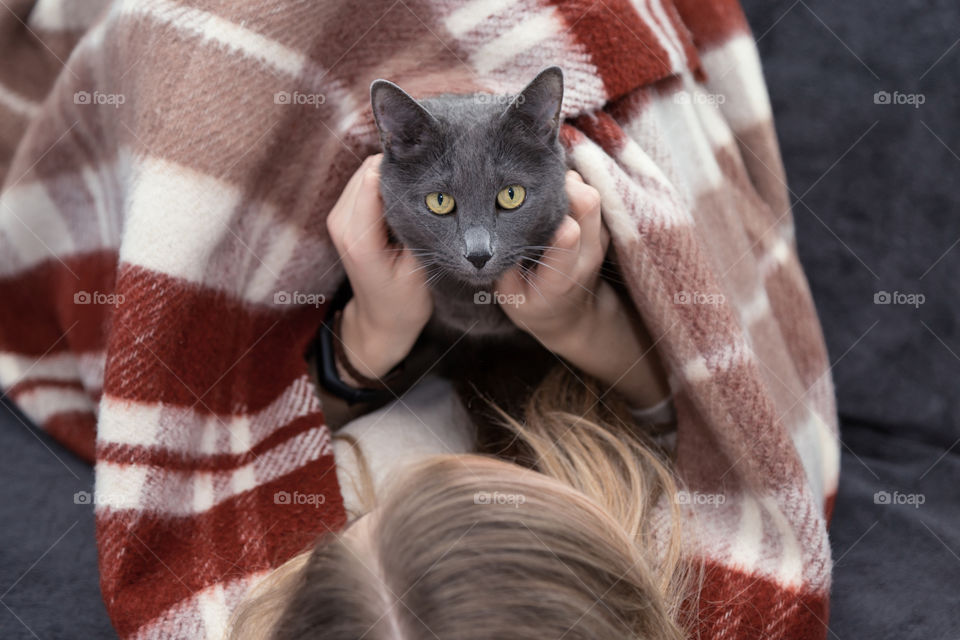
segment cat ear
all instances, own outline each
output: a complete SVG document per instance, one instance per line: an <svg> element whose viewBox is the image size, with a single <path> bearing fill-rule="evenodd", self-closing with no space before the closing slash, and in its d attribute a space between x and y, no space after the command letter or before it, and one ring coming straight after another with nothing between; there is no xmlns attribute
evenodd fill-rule
<svg viewBox="0 0 960 640"><path fill-rule="evenodd" d="M380 133L381 141L385 150L404 152L414 151L425 142L438 124L435 118L413 98L396 85L383 79L378 79L371 84L371 102L373 114Z"/></svg>
<svg viewBox="0 0 960 640"><path fill-rule="evenodd" d="M558 66L552 66L541 71L509 104L502 117L518 119L550 145L557 139L560 123L560 113L563 96L563 72Z"/></svg>

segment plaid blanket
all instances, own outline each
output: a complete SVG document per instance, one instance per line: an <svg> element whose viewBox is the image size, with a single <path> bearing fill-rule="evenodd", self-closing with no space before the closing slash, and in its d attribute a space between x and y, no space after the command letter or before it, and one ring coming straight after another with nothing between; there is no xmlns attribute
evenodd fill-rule
<svg viewBox="0 0 960 640"><path fill-rule="evenodd" d="M66 446L96 465L95 503L102 593L121 638L220 637L231 611L257 579L345 521L324 414L310 384L303 354L325 313L325 301L343 277L323 221L348 177L378 144L366 93L372 79L386 76L416 95L447 91L513 92L546 65L559 64L566 74L563 140L575 167L601 192L606 223L631 294L668 366L678 414L677 465L696 553L705 566L698 632L702 638L825 638L831 563L826 525L837 484L838 448L832 384L821 331L796 252L787 192L756 50L740 8L734 0L372 0L367 2L270 0L4 0L0 22L0 385L28 416Z"/></svg>

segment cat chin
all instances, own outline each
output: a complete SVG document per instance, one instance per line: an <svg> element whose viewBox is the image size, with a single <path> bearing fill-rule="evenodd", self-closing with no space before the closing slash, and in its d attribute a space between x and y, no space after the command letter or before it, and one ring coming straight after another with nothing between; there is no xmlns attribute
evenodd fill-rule
<svg viewBox="0 0 960 640"><path fill-rule="evenodd" d="M434 278L430 283L430 288L436 291L447 292L451 295L468 298L478 291L492 291L496 282L506 271L490 275L476 275L465 272L452 272L447 270L441 275Z"/></svg>
<svg viewBox="0 0 960 640"><path fill-rule="evenodd" d="M471 318L461 317L443 317L437 314L431 319L430 328L430 333L449 339L456 339L465 334L468 339L505 339L518 336L521 332L494 304L491 309L500 313L480 313Z"/></svg>
<svg viewBox="0 0 960 640"><path fill-rule="evenodd" d="M460 287L464 294L471 292L482 291L491 291L500 275L493 277L478 277L456 276L449 276L451 283Z"/></svg>
<svg viewBox="0 0 960 640"><path fill-rule="evenodd" d="M454 291L459 291L461 296L471 291L493 291L497 282L512 269L518 266L519 260L492 269L488 268L481 273L464 269L454 271L447 268L442 276L436 278L433 282L437 284L439 289Z"/></svg>
<svg viewBox="0 0 960 640"><path fill-rule="evenodd" d="M449 292L434 294L434 313L430 323L443 333L460 335L465 333L471 337L492 336L505 336L516 333L518 330L495 301L493 289L471 291L460 291L458 295L451 296Z"/></svg>

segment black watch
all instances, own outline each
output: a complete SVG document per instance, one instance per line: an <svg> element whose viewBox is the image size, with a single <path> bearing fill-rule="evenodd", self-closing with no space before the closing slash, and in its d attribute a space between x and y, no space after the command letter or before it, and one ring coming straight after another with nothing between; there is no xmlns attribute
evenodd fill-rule
<svg viewBox="0 0 960 640"><path fill-rule="evenodd" d="M354 387L346 383L341 379L337 370L334 341L338 339L334 334L332 326L332 320L337 312L341 312L352 297L352 288L348 279L341 286L334 295L325 318L320 327L318 339L315 343L315 349L319 349L318 360L318 376L320 385L328 392L350 404L383 402L390 399L393 395L386 389L370 389Z"/></svg>

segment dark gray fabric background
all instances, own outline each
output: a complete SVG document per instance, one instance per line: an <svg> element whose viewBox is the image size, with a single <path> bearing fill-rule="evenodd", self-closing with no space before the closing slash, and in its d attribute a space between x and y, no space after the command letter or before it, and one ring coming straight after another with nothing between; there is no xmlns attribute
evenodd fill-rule
<svg viewBox="0 0 960 640"><path fill-rule="evenodd" d="M831 534L836 563L830 637L836 640L876 639L960 639L960 444L960 393L960 288L957 283L960 249L949 250L960 237L960 129L960 9L955 0L838 3L808 0L743 0L759 44L795 205L798 241L827 337L839 399L844 444L841 482ZM35 430L4 405L0 407L0 604L0 638L96 638L113 636L98 590L92 507L74 503L75 492L92 490L92 471ZM925 294L921 307L873 304L877 291ZM922 106L874 104L876 91L924 94ZM876 504L877 491L922 496L921 506Z"/></svg>
<svg viewBox="0 0 960 640"><path fill-rule="evenodd" d="M960 6L955 1L833 2L746 0L744 5L760 49L793 198L799 248L819 310L832 362L841 418L842 471L831 536L835 565L830 638L960 639L960 444L960 394L960 289L957 284L960 247L950 250L960 237L960 131L957 124L960 91ZM926 300L920 307L874 304L875 293L922 293ZM922 106L874 104L877 91L924 95ZM919 506L874 503L877 491L923 496Z"/></svg>

